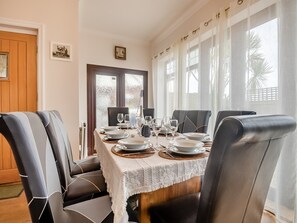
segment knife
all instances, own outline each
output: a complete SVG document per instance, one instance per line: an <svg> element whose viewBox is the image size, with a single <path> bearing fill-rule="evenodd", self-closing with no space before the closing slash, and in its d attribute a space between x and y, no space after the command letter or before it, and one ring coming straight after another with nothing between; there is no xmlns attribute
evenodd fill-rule
<svg viewBox="0 0 297 223"><path fill-rule="evenodd" d="M153 154L156 152L152 151L150 152L141 152L127 153L121 154L121 156L129 156L141 154L147 155L145 154Z"/></svg>

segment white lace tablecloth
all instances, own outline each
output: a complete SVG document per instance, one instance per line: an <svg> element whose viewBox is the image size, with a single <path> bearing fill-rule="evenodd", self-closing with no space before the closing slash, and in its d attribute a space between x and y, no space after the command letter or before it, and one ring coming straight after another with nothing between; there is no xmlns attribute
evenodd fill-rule
<svg viewBox="0 0 297 223"><path fill-rule="evenodd" d="M187 180L193 177L202 175L206 166L207 158L204 158L192 160L169 160L160 157L157 152L152 157L131 159L131 158L120 157L112 153L111 148L116 144L106 143L101 140L105 136L101 134L100 135L98 130L94 130L95 140L95 148L97 151L100 161L102 170L107 184L107 188L112 200L112 209L114 213L114 223L128 223L128 215L126 211L127 199L132 195L145 192L149 192ZM166 145L169 142L163 137L159 137L159 142ZM152 142L155 137L151 137Z"/></svg>

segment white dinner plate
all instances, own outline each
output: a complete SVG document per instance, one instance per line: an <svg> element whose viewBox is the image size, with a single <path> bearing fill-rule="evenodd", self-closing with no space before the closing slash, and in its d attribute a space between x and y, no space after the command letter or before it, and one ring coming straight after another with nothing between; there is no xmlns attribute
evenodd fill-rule
<svg viewBox="0 0 297 223"><path fill-rule="evenodd" d="M106 127L102 127L101 129L106 132L118 130L117 129L120 127L116 126L104 126Z"/></svg>
<svg viewBox="0 0 297 223"><path fill-rule="evenodd" d="M117 125L121 128L130 128L130 123L118 123Z"/></svg>
<svg viewBox="0 0 297 223"><path fill-rule="evenodd" d="M196 140L201 141L207 136L209 135L205 133L190 132L188 133L183 133L183 135L192 140Z"/></svg>
<svg viewBox="0 0 297 223"><path fill-rule="evenodd" d="M205 144L199 141L187 139L177 139L179 140L175 140L175 142L173 144L174 148L175 146L179 151L186 152L190 152L195 150L196 149L200 149Z"/></svg>
<svg viewBox="0 0 297 223"><path fill-rule="evenodd" d="M129 137L129 133L126 132L122 130L114 130L116 131L112 131L106 132L107 138L112 139L123 139Z"/></svg>
<svg viewBox="0 0 297 223"><path fill-rule="evenodd" d="M159 133L162 134L166 134L167 132L167 134L171 132L170 130L165 128L161 128Z"/></svg>
<svg viewBox="0 0 297 223"><path fill-rule="evenodd" d="M147 149L148 149L148 145L145 146L141 148L136 149L132 149L128 148L127 147L123 145L117 144L116 148L117 146L117 150L118 149L128 152L134 152L143 151Z"/></svg>
<svg viewBox="0 0 297 223"><path fill-rule="evenodd" d="M148 140L143 137L134 137L132 138L128 138L121 140L118 141L119 144L124 146L129 150L137 150L141 149L146 148L149 142Z"/></svg>
<svg viewBox="0 0 297 223"><path fill-rule="evenodd" d="M175 147L171 147L167 149L174 153L178 154L187 155L195 155L203 153L206 151L204 147L197 149L195 149L191 151L187 152L181 151Z"/></svg>

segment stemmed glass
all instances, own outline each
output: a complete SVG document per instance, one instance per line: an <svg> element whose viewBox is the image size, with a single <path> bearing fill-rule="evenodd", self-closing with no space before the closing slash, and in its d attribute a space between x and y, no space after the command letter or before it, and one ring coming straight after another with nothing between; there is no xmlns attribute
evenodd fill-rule
<svg viewBox="0 0 297 223"><path fill-rule="evenodd" d="M162 125L162 119L158 118L156 118L152 120L152 128L154 133L156 137L156 147L158 150L159 146L158 135L159 135Z"/></svg>
<svg viewBox="0 0 297 223"><path fill-rule="evenodd" d="M171 119L170 122L170 128L172 135L172 143L174 141L174 137L176 132L178 128L178 120L176 119Z"/></svg>
<svg viewBox="0 0 297 223"><path fill-rule="evenodd" d="M129 114L125 114L124 116L124 120L125 124L127 124L128 125L130 121L130 117Z"/></svg>
<svg viewBox="0 0 297 223"><path fill-rule="evenodd" d="M124 120L124 114L122 113L118 113L117 116L117 121L121 124Z"/></svg>
<svg viewBox="0 0 297 223"><path fill-rule="evenodd" d="M169 134L171 129L170 122L171 118L167 116L165 116L162 121L162 125L165 129L166 139L169 139L167 138L168 132Z"/></svg>

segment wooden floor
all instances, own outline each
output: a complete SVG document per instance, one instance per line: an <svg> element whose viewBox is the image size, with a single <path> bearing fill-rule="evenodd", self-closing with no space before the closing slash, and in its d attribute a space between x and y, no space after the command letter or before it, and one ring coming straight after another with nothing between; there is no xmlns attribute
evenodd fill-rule
<svg viewBox="0 0 297 223"><path fill-rule="evenodd" d="M0 223L31 223L31 219L27 205L26 197L23 191L22 194L17 198L8 199L0 200Z"/></svg>
<svg viewBox="0 0 297 223"><path fill-rule="evenodd" d="M18 198L14 198L10 199L0 200L0 223L31 223L31 220L29 212L27 205L26 198L24 192L22 192L22 193ZM277 223L274 216L268 212L264 211L261 223Z"/></svg>

